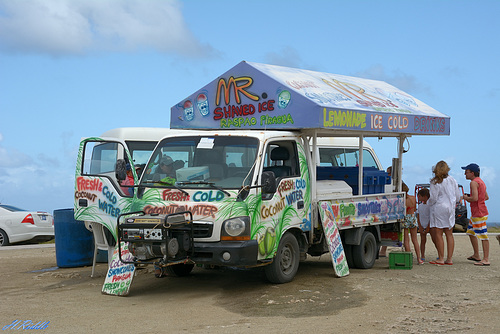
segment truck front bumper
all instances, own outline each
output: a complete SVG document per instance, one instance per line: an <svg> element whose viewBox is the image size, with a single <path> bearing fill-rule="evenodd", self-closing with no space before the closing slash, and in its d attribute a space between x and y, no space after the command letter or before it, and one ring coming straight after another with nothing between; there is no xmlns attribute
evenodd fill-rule
<svg viewBox="0 0 500 334"><path fill-rule="evenodd" d="M194 242L194 255L191 259L197 264L201 264L227 266L254 266L257 264L258 248L257 240L251 240L247 241L223 241L212 243L214 242Z"/></svg>

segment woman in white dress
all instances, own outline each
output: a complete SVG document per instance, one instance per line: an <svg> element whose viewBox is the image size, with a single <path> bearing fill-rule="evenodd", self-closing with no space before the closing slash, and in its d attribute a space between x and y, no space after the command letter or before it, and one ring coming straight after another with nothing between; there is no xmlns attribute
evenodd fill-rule
<svg viewBox="0 0 500 334"><path fill-rule="evenodd" d="M452 259L454 247L453 229L455 224L455 212L456 204L460 199L460 194L456 180L447 173L451 170L445 161L439 161L433 169L434 176L431 180L430 185L430 197L427 203L430 205L430 221L431 235L438 253L438 258L434 261L430 261L431 264L444 265L453 265ZM444 259L444 246L443 231L446 237L447 251L446 261Z"/></svg>

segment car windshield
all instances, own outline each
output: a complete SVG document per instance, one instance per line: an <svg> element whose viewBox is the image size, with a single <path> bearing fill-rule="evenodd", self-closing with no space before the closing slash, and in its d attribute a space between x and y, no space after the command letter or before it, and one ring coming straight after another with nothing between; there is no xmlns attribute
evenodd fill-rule
<svg viewBox="0 0 500 334"><path fill-rule="evenodd" d="M256 156L259 143L258 139L250 137L220 136L190 136L188 137L173 137L164 139L158 146L151 157L141 183L146 186L154 185L159 186L188 188L205 187L228 189L229 188L237 189L244 185L249 185L251 181L251 172Z"/></svg>
<svg viewBox="0 0 500 334"><path fill-rule="evenodd" d="M0 204L0 207L4 209L12 212L22 211L26 211L28 210L20 209L20 208L9 205Z"/></svg>

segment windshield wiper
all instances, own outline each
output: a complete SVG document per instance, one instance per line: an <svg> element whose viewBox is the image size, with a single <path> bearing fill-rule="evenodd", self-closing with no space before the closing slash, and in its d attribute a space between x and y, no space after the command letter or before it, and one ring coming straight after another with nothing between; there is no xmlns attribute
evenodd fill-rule
<svg viewBox="0 0 500 334"><path fill-rule="evenodd" d="M232 195L221 187L216 185L214 182L200 181L184 181L182 182L177 182L177 184L182 185L196 185L200 184L203 185L207 185L222 192L229 197Z"/></svg>

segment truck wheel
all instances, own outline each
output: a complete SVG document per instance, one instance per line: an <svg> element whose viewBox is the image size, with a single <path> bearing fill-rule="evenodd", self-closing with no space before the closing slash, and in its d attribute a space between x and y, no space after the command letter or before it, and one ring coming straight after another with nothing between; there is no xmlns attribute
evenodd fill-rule
<svg viewBox="0 0 500 334"><path fill-rule="evenodd" d="M165 267L165 271L166 271L168 275L181 277L186 276L190 274L194 267L194 264L189 264L179 263L181 264L177 264Z"/></svg>
<svg viewBox="0 0 500 334"><path fill-rule="evenodd" d="M354 266L360 269L367 269L372 268L376 259L377 255L377 245L375 237L372 233L368 231L364 231L359 245L352 246L352 251Z"/></svg>
<svg viewBox="0 0 500 334"><path fill-rule="evenodd" d="M300 259L300 254L298 242L293 234L287 232L283 236L279 244L277 253L272 263L265 267L265 275L270 282L280 284L292 281L297 272Z"/></svg>

